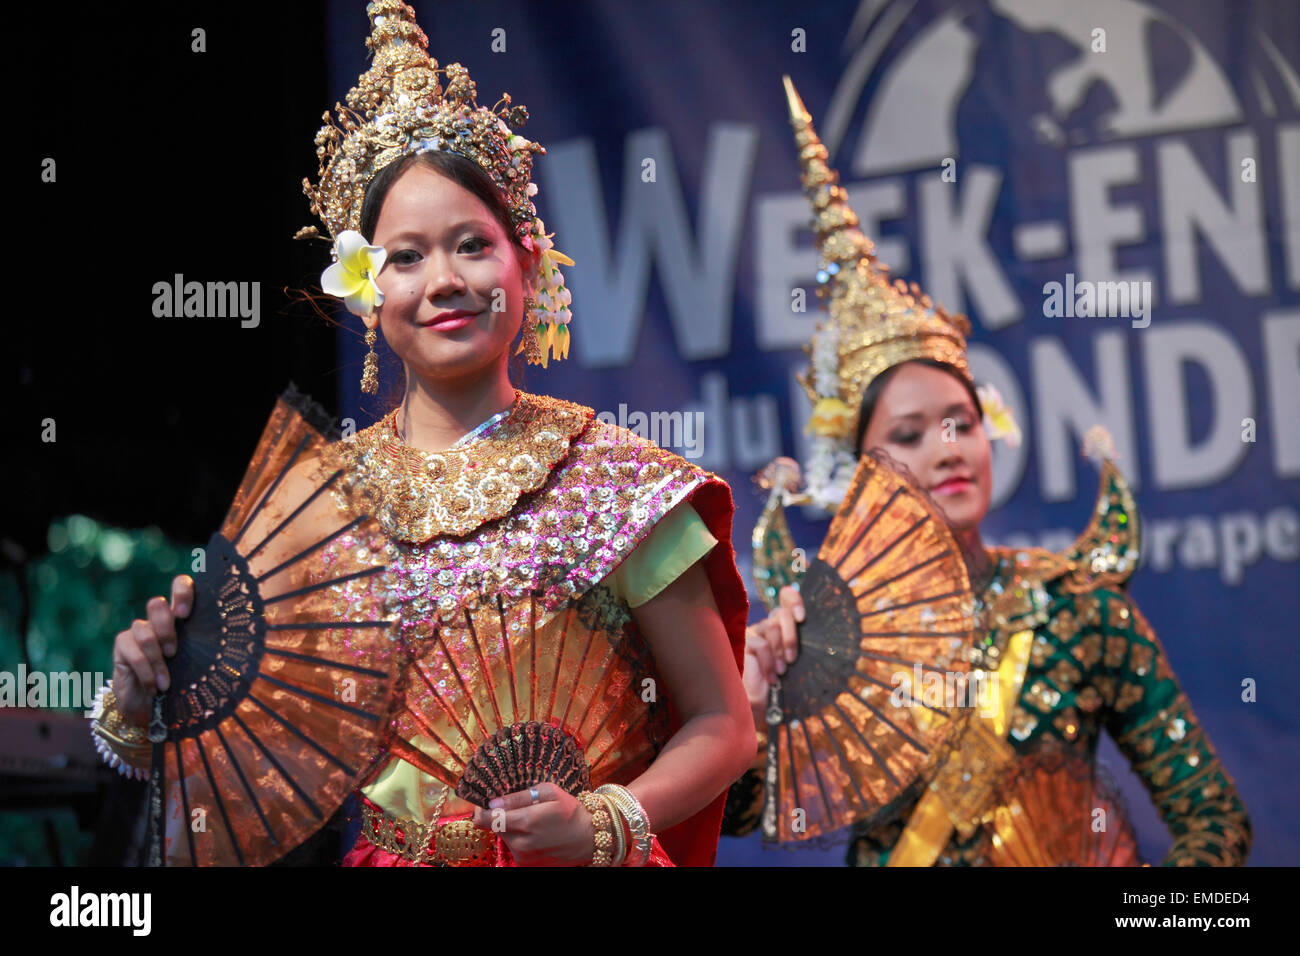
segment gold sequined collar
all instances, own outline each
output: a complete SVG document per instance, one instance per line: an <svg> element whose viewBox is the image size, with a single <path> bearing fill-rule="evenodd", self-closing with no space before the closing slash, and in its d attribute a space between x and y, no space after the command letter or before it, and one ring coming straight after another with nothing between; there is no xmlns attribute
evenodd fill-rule
<svg viewBox="0 0 1300 956"><path fill-rule="evenodd" d="M435 454L410 448L397 436L396 410L352 437L331 444L322 455L324 469L344 468L335 491L353 511L373 515L391 538L419 545L438 535L464 536L483 524L508 515L521 495L542 487L554 467L567 456L571 442L593 419L593 409L559 399L517 391L515 403L509 415L476 439Z"/></svg>
<svg viewBox="0 0 1300 956"><path fill-rule="evenodd" d="M975 644L971 656L972 665L982 669L996 669L1010 635L1016 631L1036 628L1047 620L1051 599L1045 585L1067 572L1072 565L1064 557L1039 549L991 548L988 552L994 564L993 577L977 600Z"/></svg>

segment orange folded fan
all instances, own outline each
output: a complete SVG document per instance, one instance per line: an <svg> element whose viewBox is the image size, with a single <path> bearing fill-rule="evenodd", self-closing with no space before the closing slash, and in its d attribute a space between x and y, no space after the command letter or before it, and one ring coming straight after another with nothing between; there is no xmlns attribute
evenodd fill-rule
<svg viewBox="0 0 1300 956"><path fill-rule="evenodd" d="M265 865L293 849L323 826L373 767L386 733L390 703L403 661L385 606L385 539L371 518L349 518L335 505L329 488L341 473L315 479L310 464L332 431L322 410L290 385L272 412L226 518L195 564L195 604L189 617L177 622L178 648L170 663L170 690L156 696L149 737L153 744L145 854L149 865Z"/></svg>
<svg viewBox="0 0 1300 956"><path fill-rule="evenodd" d="M534 596L508 603L499 597L463 610L458 620L445 621L413 656L403 701L394 716L391 751L452 788L460 798L485 808L492 799L549 781L574 794L606 782L632 779L648 766L670 734L667 703L655 689L658 677L644 640L629 629L630 619L599 587L548 612Z"/></svg>
<svg viewBox="0 0 1300 956"><path fill-rule="evenodd" d="M767 842L790 843L818 838L856 823L879 824L917 795L928 764L950 732L955 709L951 700L924 692L926 685L956 686L971 670L961 650L971 639L974 604L965 560L943 517L934 504L879 453L863 456L820 550L800 584L806 619L799 627L799 656L770 692L762 833Z"/></svg>
<svg viewBox="0 0 1300 956"><path fill-rule="evenodd" d="M1118 786L1097 761L1053 740L1018 761L996 788L990 829L990 862L996 866L1142 866L1137 840Z"/></svg>

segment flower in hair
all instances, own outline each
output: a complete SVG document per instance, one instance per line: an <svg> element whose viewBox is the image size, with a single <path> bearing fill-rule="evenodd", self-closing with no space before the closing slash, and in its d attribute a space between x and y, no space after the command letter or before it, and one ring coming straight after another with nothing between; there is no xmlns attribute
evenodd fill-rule
<svg viewBox="0 0 1300 956"><path fill-rule="evenodd" d="M384 300L384 296L374 280L385 263L387 252L382 246L370 245L360 233L353 230L344 230L337 238L333 251L335 262L326 269L321 277L321 285L324 292L342 299L348 310L359 316L369 316Z"/></svg>
<svg viewBox="0 0 1300 956"><path fill-rule="evenodd" d="M1009 407L1004 402L997 389L991 385L981 385L976 388L987 430L991 439L1004 438L1010 448L1019 447L1022 437L1021 431Z"/></svg>
<svg viewBox="0 0 1300 956"><path fill-rule="evenodd" d="M820 398L815 405L806 430L814 434L839 439L848 439L853 413L847 404L836 396Z"/></svg>

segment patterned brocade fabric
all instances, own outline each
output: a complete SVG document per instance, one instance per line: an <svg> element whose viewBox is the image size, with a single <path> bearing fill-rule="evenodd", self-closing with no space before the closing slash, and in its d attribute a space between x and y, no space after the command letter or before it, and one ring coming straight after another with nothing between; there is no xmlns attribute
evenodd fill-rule
<svg viewBox="0 0 1300 956"><path fill-rule="evenodd" d="M1128 596L1106 586L1071 594L1070 576L1040 582L1048 601L1036 624L1027 672L1012 718L1008 742L1022 755L1035 751L1049 738L1094 759L1101 730L1109 732L1144 783L1174 838L1163 865L1242 865L1252 841L1251 825L1231 777L1224 769L1180 687L1159 640ZM853 836L848 855L849 865L884 866L907 820L903 819ZM727 821L743 821L743 826L725 831L736 835L751 831L758 816L749 806L762 800L762 787L752 788L759 775L751 771L729 794ZM982 865L987 863L987 837L982 829L964 841L954 835L940 853L937 865ZM1007 551L1002 554L992 587L1007 583ZM984 643L996 643L996 634Z"/></svg>
<svg viewBox="0 0 1300 956"><path fill-rule="evenodd" d="M663 541L683 540L694 561L731 533L715 503L727 487L717 477L624 429L598 421L588 407L521 391L509 415L468 442L439 453L424 453L401 443L392 414L352 437L328 446L318 466L320 476L343 469L333 492L338 507L351 514L374 514L387 537L386 615L393 617L411 663L393 719L392 756L362 792L393 817L426 820L441 806L444 816L467 812L471 805L453 795L443 804L444 785L454 788L485 733L522 721L552 721L577 740L591 769L591 783L628 783L646 768L672 732L666 698L641 693L647 680L659 683L652 656L624 595L612 586L641 588L643 575L612 575L680 504ZM715 504L701 513L686 502L707 488Z"/></svg>
<svg viewBox="0 0 1300 956"><path fill-rule="evenodd" d="M458 619L465 607L500 596L512 603L540 591L540 603L552 611L606 577L648 535L657 522L704 483L720 479L626 430L595 420L589 408L545 396L519 393L513 413L475 444L442 453L423 453L400 444L391 416L331 447L321 470L343 465L346 471L336 498L352 514L375 514L394 543L401 593L427 621Z"/></svg>
<svg viewBox="0 0 1300 956"><path fill-rule="evenodd" d="M1151 793L1154 803L1174 835L1174 843L1164 862L1168 865L1243 865L1253 840L1249 819L1231 777L1227 774L1172 673L1158 639L1135 606L1127 618L1131 647L1115 710L1107 727ZM1121 710L1120 704L1130 701L1133 705Z"/></svg>

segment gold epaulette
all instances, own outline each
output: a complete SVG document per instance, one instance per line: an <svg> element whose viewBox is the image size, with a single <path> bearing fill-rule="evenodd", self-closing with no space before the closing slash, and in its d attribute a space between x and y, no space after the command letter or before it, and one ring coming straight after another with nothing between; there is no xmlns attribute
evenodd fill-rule
<svg viewBox="0 0 1300 956"><path fill-rule="evenodd" d="M752 575L762 602L770 612L779 606L779 592L783 587L796 583L801 577L796 546L786 519L780 491L774 488L753 530L751 541L753 560Z"/></svg>
<svg viewBox="0 0 1300 956"><path fill-rule="evenodd" d="M1071 593L1085 593L1101 588L1124 588L1136 569L1140 559L1139 517L1135 500L1127 482L1112 460L1107 459L1103 462L1098 496L1090 521L1073 546L1062 554L1072 565L1062 582L1063 589Z"/></svg>

